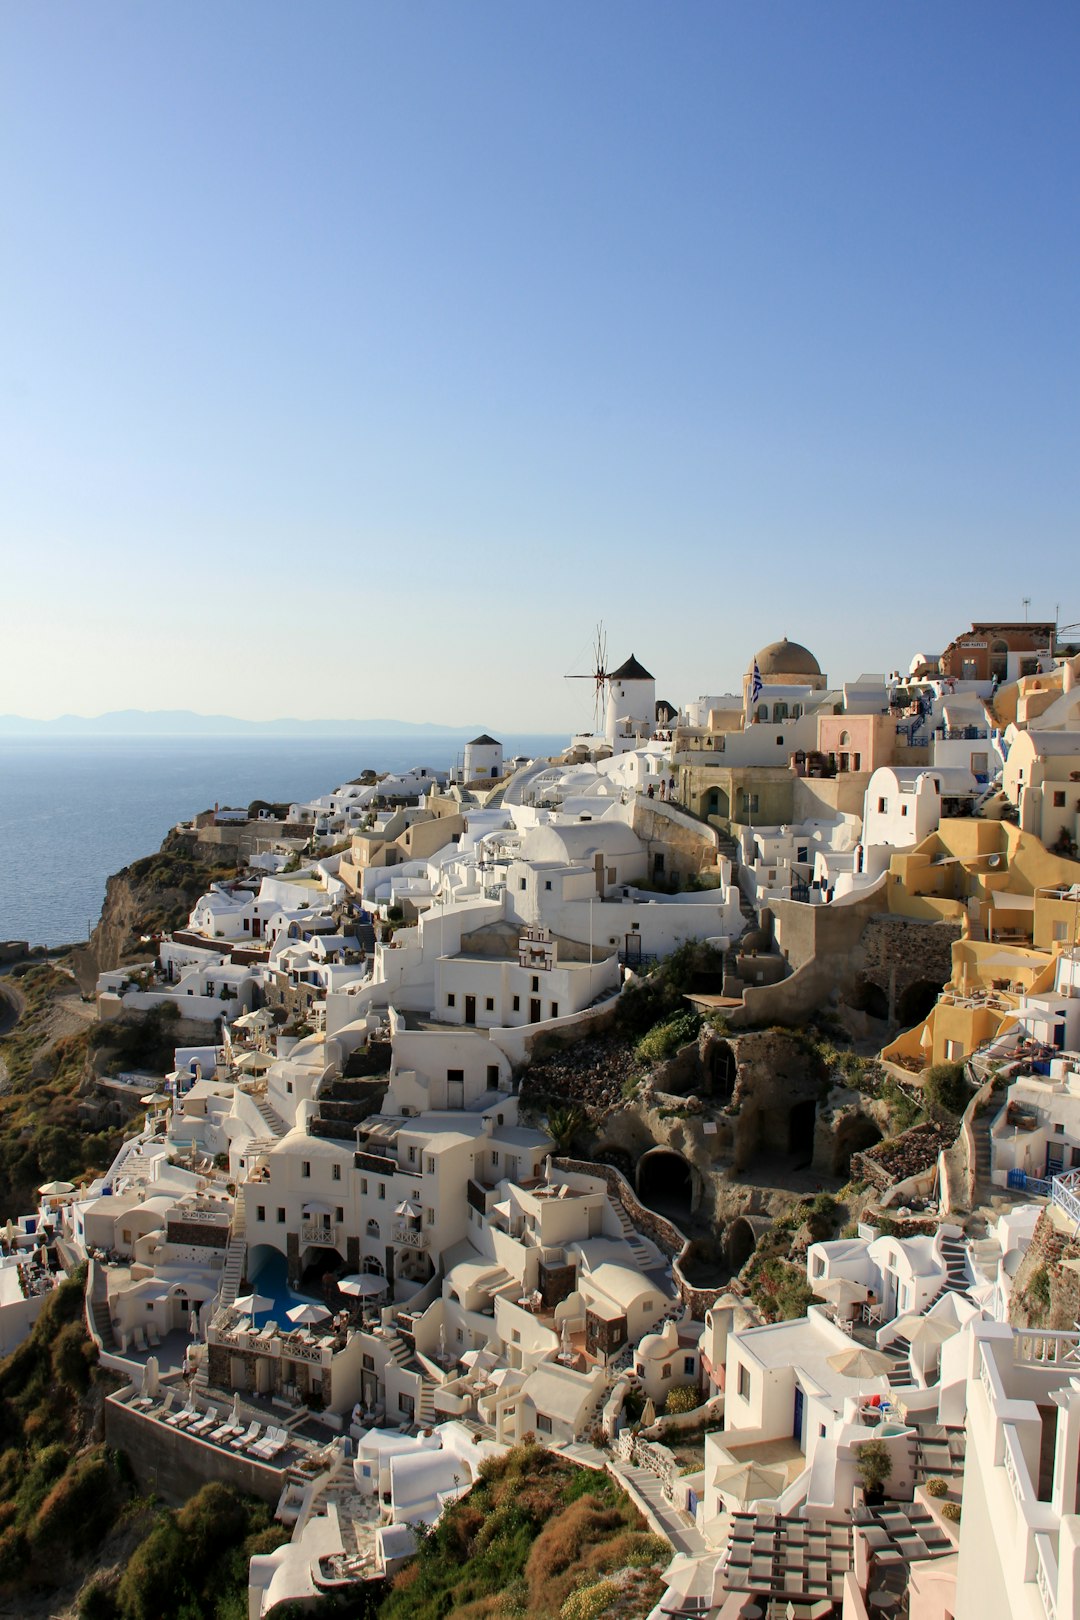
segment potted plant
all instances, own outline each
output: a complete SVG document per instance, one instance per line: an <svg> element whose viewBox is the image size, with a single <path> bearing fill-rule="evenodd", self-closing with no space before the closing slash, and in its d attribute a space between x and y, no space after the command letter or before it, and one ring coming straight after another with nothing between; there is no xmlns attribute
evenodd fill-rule
<svg viewBox="0 0 1080 1620"><path fill-rule="evenodd" d="M885 1500L884 1487L892 1472L892 1458L888 1447L880 1440L871 1440L859 1446L856 1452L856 1467L861 1480L867 1505L880 1505Z"/></svg>

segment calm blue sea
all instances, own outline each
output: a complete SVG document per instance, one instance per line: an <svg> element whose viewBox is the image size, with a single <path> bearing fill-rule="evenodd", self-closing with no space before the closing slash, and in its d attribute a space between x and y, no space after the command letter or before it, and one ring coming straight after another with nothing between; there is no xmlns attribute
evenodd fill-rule
<svg viewBox="0 0 1080 1620"><path fill-rule="evenodd" d="M0 939L16 938L50 946L86 940L100 913L107 877L131 861L156 850L171 826L217 803L244 806L257 797L276 802L308 799L368 770L403 770L417 763L448 769L462 749L462 738L385 738L353 740L213 738L0 739ZM507 756L548 754L567 746L565 736L503 736Z"/></svg>

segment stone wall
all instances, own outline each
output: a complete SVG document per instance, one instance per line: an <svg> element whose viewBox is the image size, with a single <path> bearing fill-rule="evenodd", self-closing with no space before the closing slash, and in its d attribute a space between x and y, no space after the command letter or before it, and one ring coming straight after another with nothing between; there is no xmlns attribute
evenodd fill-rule
<svg viewBox="0 0 1080 1620"><path fill-rule="evenodd" d="M559 1168L578 1174L593 1176L605 1181L613 1198L620 1203L637 1230L653 1241L672 1262L674 1279L681 1299L695 1320L703 1320L706 1311L715 1301L721 1291L720 1287L698 1288L689 1283L682 1274L679 1262L689 1253L691 1245L675 1224L642 1204L623 1175L611 1165L560 1157L553 1161Z"/></svg>
<svg viewBox="0 0 1080 1620"><path fill-rule="evenodd" d="M225 1250L229 1240L229 1223L227 1219L220 1225L204 1222L168 1220L166 1234L167 1242L199 1248Z"/></svg>
<svg viewBox="0 0 1080 1620"><path fill-rule="evenodd" d="M654 855L660 852L664 857L665 877L677 875L683 878L713 869L717 864L718 843L716 829L697 820L675 806L639 795L634 800L632 828L645 846L649 872L652 872Z"/></svg>
<svg viewBox="0 0 1080 1620"><path fill-rule="evenodd" d="M884 889L877 888L852 904L815 906L784 899L773 901L776 941L795 971L777 985L747 988L742 1005L725 1015L733 1027L776 1022L800 1023L822 1007L842 1001L860 1009L869 989L877 995L882 1017L894 1022L903 1014L903 994L921 982L940 988L951 978L951 947L961 934L956 922L927 922L894 916L885 911Z"/></svg>
<svg viewBox="0 0 1080 1620"><path fill-rule="evenodd" d="M1010 1299L1009 1318L1012 1325L1019 1328L1032 1327L1066 1331L1072 1329L1080 1318L1080 1272L1063 1262L1080 1260L1080 1246L1056 1226L1048 1208L1040 1214L1030 1243L1016 1272ZM1049 1273L1050 1303L1048 1309L1029 1292L1034 1276L1044 1269Z"/></svg>
<svg viewBox="0 0 1080 1620"><path fill-rule="evenodd" d="M217 1481L276 1505L286 1478L284 1470L199 1439L161 1421L132 1410L112 1398L104 1403L105 1436L107 1443L125 1453L144 1496L158 1495L170 1506L180 1506L209 1481ZM228 1414L223 1410L222 1423Z"/></svg>

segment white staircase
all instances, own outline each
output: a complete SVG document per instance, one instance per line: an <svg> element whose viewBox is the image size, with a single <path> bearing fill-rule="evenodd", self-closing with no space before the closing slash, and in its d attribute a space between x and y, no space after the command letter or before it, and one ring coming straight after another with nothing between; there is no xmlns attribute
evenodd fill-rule
<svg viewBox="0 0 1080 1620"><path fill-rule="evenodd" d="M238 1294L245 1269L247 1248L246 1229L245 1189L242 1185L237 1190L218 1301L225 1306L232 1305Z"/></svg>
<svg viewBox="0 0 1080 1620"><path fill-rule="evenodd" d="M268 1128L273 1141L280 1140L287 1132L289 1128L285 1121L264 1097L252 1096L251 1100Z"/></svg>
<svg viewBox="0 0 1080 1620"><path fill-rule="evenodd" d="M662 1260L654 1246L640 1235L619 1200L609 1197L608 1201L621 1228L621 1233L631 1250L636 1264L644 1271L655 1269Z"/></svg>

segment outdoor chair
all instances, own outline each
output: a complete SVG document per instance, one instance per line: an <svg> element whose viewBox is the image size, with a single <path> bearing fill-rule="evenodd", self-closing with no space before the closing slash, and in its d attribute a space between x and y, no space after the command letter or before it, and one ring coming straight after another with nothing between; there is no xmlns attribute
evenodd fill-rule
<svg viewBox="0 0 1080 1620"><path fill-rule="evenodd" d="M143 1330L140 1326L133 1329L132 1338L132 1342L136 1351L145 1353L148 1348Z"/></svg>
<svg viewBox="0 0 1080 1620"><path fill-rule="evenodd" d="M188 1432L203 1435L218 1424L219 1413L211 1407L201 1418L189 1425Z"/></svg>
<svg viewBox="0 0 1080 1620"><path fill-rule="evenodd" d="M252 1421L247 1431L230 1442L231 1448L238 1451L246 1449L256 1440L262 1432L262 1424L257 1421Z"/></svg>
<svg viewBox="0 0 1080 1620"><path fill-rule="evenodd" d="M164 1421L171 1426L178 1427L184 1426L198 1416L198 1411L193 1402L189 1402L183 1409L165 1414Z"/></svg>
<svg viewBox="0 0 1080 1620"><path fill-rule="evenodd" d="M145 1330L148 1343L150 1347L155 1348L160 1347L161 1339L158 1329L153 1322L146 1324Z"/></svg>
<svg viewBox="0 0 1080 1620"><path fill-rule="evenodd" d="M208 1438L212 1441L219 1443L224 1443L243 1431L243 1425L234 1425L231 1421L227 1421L209 1433Z"/></svg>

